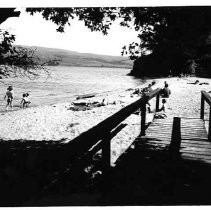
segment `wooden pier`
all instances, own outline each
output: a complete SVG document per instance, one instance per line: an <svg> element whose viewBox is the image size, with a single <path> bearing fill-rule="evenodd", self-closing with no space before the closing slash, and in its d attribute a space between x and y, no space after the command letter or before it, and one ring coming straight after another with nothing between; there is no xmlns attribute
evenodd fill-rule
<svg viewBox="0 0 211 210"><path fill-rule="evenodd" d="M146 144L165 148L169 148L172 152L176 152L181 158L195 160L199 160L211 164L211 143L208 139L208 136L203 119L189 118L168 118L166 119L155 119L146 131L146 135L141 137L141 136L137 138L137 140L144 141ZM180 129L175 127L176 131L174 131L173 123L176 119L180 121L179 125ZM176 134L177 138L174 140ZM172 141L177 141L175 142Z"/></svg>
<svg viewBox="0 0 211 210"><path fill-rule="evenodd" d="M107 192L104 196L107 205L110 201L112 205L194 205L211 205L211 194L209 193L211 186L211 142L210 138L211 130L211 125L209 122L208 132L206 131L204 119L204 103L206 102L211 106L211 99L208 93L202 91L201 104L201 110L199 118L171 117L173 118L158 119L154 118L153 122L143 132L146 113L146 109L142 107L141 133L135 140L125 153L118 160L115 167L110 170L110 176L107 180ZM157 96L157 102L156 107L159 107L159 97ZM111 189L115 189L114 193ZM209 119L211 120L211 113Z"/></svg>

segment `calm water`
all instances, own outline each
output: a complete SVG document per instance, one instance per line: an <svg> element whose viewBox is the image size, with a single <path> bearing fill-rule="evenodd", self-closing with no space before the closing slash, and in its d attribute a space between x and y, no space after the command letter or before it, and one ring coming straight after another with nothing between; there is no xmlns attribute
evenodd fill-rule
<svg viewBox="0 0 211 210"><path fill-rule="evenodd" d="M78 95L90 93L100 93L109 91L113 91L121 89L125 89L139 85L144 82L140 79L136 79L130 76L126 76L130 71L129 69L109 68L80 67L58 67L51 67L51 78L49 78L45 75L34 81L30 80L26 78L9 78L1 80L0 87L0 111L5 110L5 102L3 99L6 89L9 85L13 85L14 89L15 96L14 101L14 106L19 106L21 99L23 93L26 92L30 93L30 100L32 101L32 105L35 106L43 104L52 104L54 103L71 101Z"/></svg>

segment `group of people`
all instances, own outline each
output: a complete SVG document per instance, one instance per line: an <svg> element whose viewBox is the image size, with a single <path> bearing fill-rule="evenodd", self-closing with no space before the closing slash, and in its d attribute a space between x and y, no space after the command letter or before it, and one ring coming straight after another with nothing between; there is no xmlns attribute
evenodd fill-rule
<svg viewBox="0 0 211 210"><path fill-rule="evenodd" d="M158 110L160 111L164 111L165 113L166 106L166 102L167 102L166 98L170 98L169 97L171 93L171 89L170 91L169 86L167 82L165 80L164 84L164 88L161 90L160 94L163 99L162 100L162 107ZM141 92L141 94L142 96L154 90L154 87L153 87L155 84L154 80L152 83L148 85L148 87L143 88ZM149 114L151 111L150 105L151 106L149 102L147 102L147 107ZM138 92L137 89L136 92ZM140 94L140 91L139 92Z"/></svg>
<svg viewBox="0 0 211 210"><path fill-rule="evenodd" d="M155 85L155 81L152 82L152 83L147 86L149 87L146 87L140 90L139 88L135 89L136 90L132 93L134 94L138 94L140 96L146 95L145 94L150 92L154 90L153 86Z"/></svg>
<svg viewBox="0 0 211 210"><path fill-rule="evenodd" d="M11 86L10 85L7 89L6 93L4 97L4 101L6 99L7 102L6 107L6 111L8 111L9 106L11 109L12 110L13 110L13 106L14 94L13 87ZM20 105L21 108L24 108L29 107L27 106L31 103L28 97L29 97L29 93L25 93L22 95L22 99Z"/></svg>
<svg viewBox="0 0 211 210"><path fill-rule="evenodd" d="M165 80L164 84L164 88L162 89L160 94L163 99L162 100L162 105L161 109L158 110L160 111L164 111L165 112L166 107L165 106L166 102L167 102L165 98L169 98L169 97L171 93L171 89L170 91L169 86L167 82Z"/></svg>

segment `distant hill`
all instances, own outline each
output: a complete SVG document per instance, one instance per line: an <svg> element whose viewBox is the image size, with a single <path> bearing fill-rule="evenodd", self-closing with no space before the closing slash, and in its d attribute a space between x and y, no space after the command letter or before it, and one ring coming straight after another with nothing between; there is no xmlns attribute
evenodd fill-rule
<svg viewBox="0 0 211 210"><path fill-rule="evenodd" d="M31 46L36 49L36 53L41 60L44 61L51 59L57 59L61 60L58 65L68 66L87 67L107 67L124 68L128 68L132 69L133 61L129 60L127 57L117 56L101 55L97 54L85 53L80 53L75 51L71 51L60 49L42 47ZM31 48L31 47L27 46L23 46L21 47Z"/></svg>

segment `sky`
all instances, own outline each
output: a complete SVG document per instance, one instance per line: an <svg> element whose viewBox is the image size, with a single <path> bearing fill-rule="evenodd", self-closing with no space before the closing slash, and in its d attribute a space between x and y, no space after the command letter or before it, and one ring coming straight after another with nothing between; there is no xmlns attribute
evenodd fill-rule
<svg viewBox="0 0 211 210"><path fill-rule="evenodd" d="M83 21L75 20L71 21L71 26L67 25L65 29L65 33L61 33L56 31L57 25L49 21L44 20L40 14L36 14L32 16L24 11L24 8L17 8L17 10L21 10L21 13L19 17L10 18L0 25L2 29L7 29L16 36L16 40L14 44L32 46L40 46L52 48L57 48L87 53L91 53L107 55L121 56L122 47L131 43L134 41L138 41L137 34L138 34L135 30L124 27L119 26L118 21L114 23L109 31L108 35L103 35L102 32L92 32L86 27L84 25Z"/></svg>
<svg viewBox="0 0 211 210"><path fill-rule="evenodd" d="M115 0L70 0L47 0L43 1L39 0L11 0L3 1L1 0L0 7L16 7L22 11L20 17L10 18L1 25L1 28L7 29L16 36L15 44L31 46L39 46L64 49L81 52L108 55L113 55L117 56L121 55L122 47L131 43L134 41L139 41L137 37L137 31L124 27L119 26L118 23L114 23L109 31L109 35L105 36L100 32L92 32L87 28L85 27L83 22L75 20L71 22L71 26L67 26L65 29L65 33L56 32L57 25L43 19L39 13L31 17L28 13L24 12L24 7L43 7L47 6L54 7L52 6L61 7L73 7L80 6L78 7L97 6L112 6L116 7L121 6L174 6L203 5L208 5L210 4L208 0L166 0Z"/></svg>

